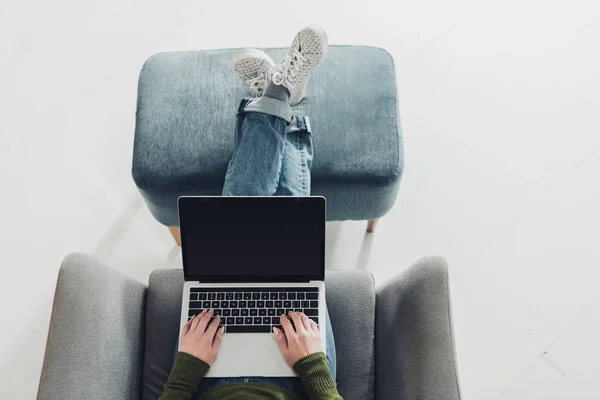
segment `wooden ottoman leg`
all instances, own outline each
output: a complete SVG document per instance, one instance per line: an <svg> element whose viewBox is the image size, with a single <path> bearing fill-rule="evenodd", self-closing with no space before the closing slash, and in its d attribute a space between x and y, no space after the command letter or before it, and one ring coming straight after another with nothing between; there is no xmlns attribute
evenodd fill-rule
<svg viewBox="0 0 600 400"><path fill-rule="evenodd" d="M177 245L177 246L181 247L181 239L180 228L175 226L176 227L168 227L168 229L173 237Z"/></svg>
<svg viewBox="0 0 600 400"><path fill-rule="evenodd" d="M372 233L375 231L376 226L379 221L379 218L375 219L373 219L368 221L367 232Z"/></svg>

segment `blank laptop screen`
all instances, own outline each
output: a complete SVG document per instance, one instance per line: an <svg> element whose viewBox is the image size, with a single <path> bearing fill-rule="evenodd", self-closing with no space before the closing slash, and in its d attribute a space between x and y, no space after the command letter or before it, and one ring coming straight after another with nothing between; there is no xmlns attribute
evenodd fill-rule
<svg viewBox="0 0 600 400"><path fill-rule="evenodd" d="M247 282L324 280L325 220L325 199L321 197L180 197L178 201L185 280L216 282Z"/></svg>

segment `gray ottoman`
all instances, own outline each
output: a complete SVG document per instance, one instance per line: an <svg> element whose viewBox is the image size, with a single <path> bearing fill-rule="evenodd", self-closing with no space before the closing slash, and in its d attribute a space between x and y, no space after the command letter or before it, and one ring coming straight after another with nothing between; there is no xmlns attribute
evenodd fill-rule
<svg viewBox="0 0 600 400"><path fill-rule="evenodd" d="M235 116L240 100L249 96L233 69L232 57L235 49L162 53L149 57L140 73L132 172L134 180L154 217L166 226L178 226L176 199L182 195L220 195L234 142ZM328 203L328 220L372 220L383 216L392 206L396 198L403 166L402 138L399 123L394 64L390 55L383 49L361 46L331 46L328 55L311 78L305 99L293 109L296 113L310 116L314 140L315 156L312 173L312 194L326 196ZM286 49L265 49L276 62L284 58Z"/></svg>

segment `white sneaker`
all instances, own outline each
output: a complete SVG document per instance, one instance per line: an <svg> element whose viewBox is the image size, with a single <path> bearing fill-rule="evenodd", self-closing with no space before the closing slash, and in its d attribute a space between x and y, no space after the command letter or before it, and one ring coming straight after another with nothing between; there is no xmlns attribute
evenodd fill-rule
<svg viewBox="0 0 600 400"><path fill-rule="evenodd" d="M277 70L272 77L273 84L282 85L288 89L290 93L290 105L298 104L304 96L309 78L311 73L316 67L326 56L328 48L328 39L326 33L320 26L314 25L310 25L298 33L294 39L292 45L289 50L288 54L282 64L277 66Z"/></svg>
<svg viewBox="0 0 600 400"><path fill-rule="evenodd" d="M237 52L233 55L233 59L236 71L242 79L245 85L248 89L252 97L261 97L274 71L276 66L273 60L265 52L255 49L245 49Z"/></svg>

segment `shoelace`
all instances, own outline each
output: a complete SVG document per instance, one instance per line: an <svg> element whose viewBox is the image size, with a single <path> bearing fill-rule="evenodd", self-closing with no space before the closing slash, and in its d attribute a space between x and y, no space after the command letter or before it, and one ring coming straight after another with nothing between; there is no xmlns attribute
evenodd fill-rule
<svg viewBox="0 0 600 400"><path fill-rule="evenodd" d="M247 85L251 90L256 92L256 94L261 94L266 88L267 83L268 81L268 77L267 75L264 71L254 78L249 79L245 81Z"/></svg>
<svg viewBox="0 0 600 400"><path fill-rule="evenodd" d="M308 61L301 53L296 51L291 55L287 55L282 64L276 66L277 70L273 75L272 78L273 83L277 85L282 85L286 81L293 86L295 84L296 78L302 66Z"/></svg>

